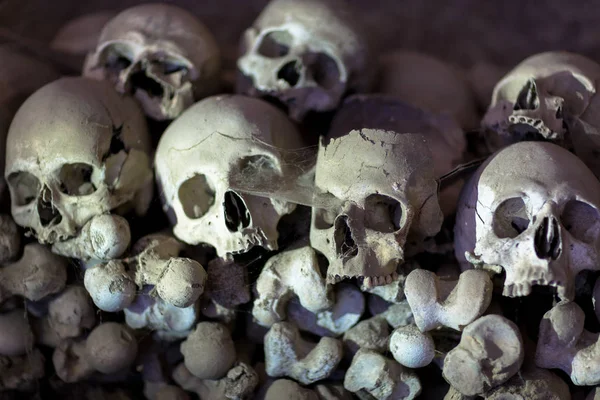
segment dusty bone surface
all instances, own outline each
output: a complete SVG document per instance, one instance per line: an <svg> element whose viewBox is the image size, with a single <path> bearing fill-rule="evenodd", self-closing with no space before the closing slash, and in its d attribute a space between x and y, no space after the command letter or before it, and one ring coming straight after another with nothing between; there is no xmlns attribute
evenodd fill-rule
<svg viewBox="0 0 600 400"><path fill-rule="evenodd" d="M114 229L95 231L93 227L96 217L103 224L102 216L120 210L133 210L141 216L149 207L148 188L152 183L149 136L142 112L131 98L120 96L106 83L78 77L59 79L39 89L24 102L13 119L6 142L7 150L5 176L11 193L11 212L16 223L23 227L41 243L54 245L54 251L64 255L87 259L119 256L129 245L122 240L127 237L122 229ZM89 244L87 254L81 254L80 242ZM122 226L120 218L116 218L112 226L118 228ZM38 141L39 132L44 132L45 141Z"/></svg>
<svg viewBox="0 0 600 400"><path fill-rule="evenodd" d="M298 329L295 325L287 322L280 322L271 326L264 339L264 345L266 372L270 377L282 377L286 376L306 385L325 379L331 374L341 361L343 353L342 344L339 340L323 336L318 343L312 343L302 338Z"/></svg>
<svg viewBox="0 0 600 400"><path fill-rule="evenodd" d="M482 315L488 307L492 299L492 283L487 272L482 270L468 270L463 272L456 281L441 280L435 273L420 268L411 272L406 279L405 286L405 295L412 311L416 326L423 332L443 326L457 330L461 330L467 325Z"/></svg>
<svg viewBox="0 0 600 400"><path fill-rule="evenodd" d="M120 260L112 260L107 263L99 263L85 270L84 284L97 306L103 310L112 312L126 308L134 301L136 286L141 290L147 286L155 286L148 294L175 307L184 308L191 307L203 293L207 277L206 270L196 261L188 258L178 257L184 246L171 236L163 234L151 234L142 238L134 245L131 256Z"/></svg>
<svg viewBox="0 0 600 400"><path fill-rule="evenodd" d="M450 351L444 359L443 376L453 387L463 394L470 396L480 395L508 380L518 372L524 360L523 340L517 326L511 321L502 316L492 314L481 317L470 324L463 330L459 345Z"/></svg>
<svg viewBox="0 0 600 400"><path fill-rule="evenodd" d="M49 295L62 291L66 284L67 280L67 272L68 260L58 255L52 253L44 246L36 243L25 244L22 257L17 261L4 266L0 268L0 304L13 296L20 296L32 301L38 301Z"/></svg>
<svg viewBox="0 0 600 400"><path fill-rule="evenodd" d="M370 350L360 349L355 355L350 366L347 371L344 380L344 388L351 392L360 396L361 393L365 393L379 400L389 399L410 400L417 398L421 392L421 383L417 375L412 371L405 368L393 360L387 358L380 354Z"/></svg>
<svg viewBox="0 0 600 400"><path fill-rule="evenodd" d="M351 278L362 278L366 287L389 284L395 279L397 266L404 261L404 246L409 238L415 241L438 232L442 221L442 215L437 198L437 186L434 175L431 153L420 133L401 133L372 129L346 131L346 136L331 139L321 138L316 168L315 185L318 192L331 194L338 200L339 206L335 208L313 208L310 233L311 245L328 259L327 282L334 283ZM370 154L360 164L354 161L357 154ZM404 164L395 163L396 159L405 159ZM407 185L414 180L414 186Z"/></svg>
<svg viewBox="0 0 600 400"><path fill-rule="evenodd" d="M96 312L91 299L84 287L80 286L68 286L57 296L50 300L47 306L47 314L40 318L34 321L33 325L36 336L36 342L52 348L58 347L61 341L71 338L76 338L94 327L96 323Z"/></svg>
<svg viewBox="0 0 600 400"><path fill-rule="evenodd" d="M137 342L131 330L124 325L112 322L107 322L97 326L85 339L62 341L54 351L52 361L57 375L63 382L75 382L83 380L96 372L107 374L117 373L127 369L134 363L138 349Z"/></svg>
<svg viewBox="0 0 600 400"><path fill-rule="evenodd" d="M589 386L600 384L600 374L598 370L599 335L588 331L584 329L585 315L582 309L574 302L562 301L546 313L540 324L540 333L535 358L535 362L538 367L548 369L555 368L560 369L569 375L573 384Z"/></svg>
<svg viewBox="0 0 600 400"><path fill-rule="evenodd" d="M317 255L311 247L307 246L281 253L268 260L261 272L256 284L257 296L253 304L252 313L256 321L262 326L271 327L273 323L283 321L286 317L285 310L288 302L295 296L302 307L313 313L317 313L331 308L334 304L332 293L320 271Z"/></svg>

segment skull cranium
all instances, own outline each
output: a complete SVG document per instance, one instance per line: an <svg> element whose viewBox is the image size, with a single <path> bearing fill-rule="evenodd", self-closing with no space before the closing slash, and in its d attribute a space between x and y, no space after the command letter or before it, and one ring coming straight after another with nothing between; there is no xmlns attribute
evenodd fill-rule
<svg viewBox="0 0 600 400"><path fill-rule="evenodd" d="M352 277L364 278L363 283L367 287L391 282L399 264L404 261L404 248L407 240L418 241L436 234L439 230L443 219L437 196L437 186L430 151L423 136L419 134L370 129L352 130L345 136L320 142L316 171L315 184L317 191L331 195L338 200L339 208L313 208L310 237L311 245L326 256L329 262L326 281L333 283Z"/></svg>
<svg viewBox="0 0 600 400"><path fill-rule="evenodd" d="M259 96L269 95L276 98L287 106L291 117L300 121L308 111L330 111L337 107L343 95L349 91L359 92L364 91L369 80L368 67L368 47L355 22L348 3L335 0L272 0L250 28L245 31L241 46L241 57L238 61L238 67L242 75L238 83L238 92ZM251 80L251 85L245 77Z"/></svg>
<svg viewBox="0 0 600 400"><path fill-rule="evenodd" d="M296 205L287 202L244 193L233 187L231 183L240 176L253 176L257 179L267 181L285 178L292 166L282 162L280 151L284 149L293 149L303 147L299 132L286 116L274 107L260 100L238 95L210 97L194 105L170 125L161 138L155 158L156 172L165 208L172 218L174 233L179 239L189 244L206 243L215 247L220 258L232 253L246 252L255 245L276 250L278 234L276 227L281 216L292 211Z"/></svg>
<svg viewBox="0 0 600 400"><path fill-rule="evenodd" d="M528 295L533 285L539 285L556 287L560 297L571 299L574 295L574 278L579 271L587 269L598 270L600 242L600 184L590 170L575 156L561 147L546 142L521 142L507 147L489 158L472 177L463 190L459 204L455 228L455 250L457 258L468 268L468 261L475 264L502 267L506 275L503 294L511 297Z"/></svg>
<svg viewBox="0 0 600 400"><path fill-rule="evenodd" d="M8 134L5 175L11 194L13 217L16 223L31 230L40 242L53 244L76 236L81 228L94 217L113 211L120 207L124 211L127 206L134 207L138 213L144 214L149 204L147 193L152 190L152 173L150 165L150 145L144 117L138 105L131 98L119 96L108 83L81 78L63 78L44 86L27 99L16 114Z"/></svg>
<svg viewBox="0 0 600 400"><path fill-rule="evenodd" d="M175 118L198 99L214 92L220 69L220 54L214 38L208 30L196 17L184 10L172 5L159 3L139 5L125 10L116 16L105 25L100 36L95 52L89 55L84 66L84 75L97 79L110 81L120 93L132 93L142 105L146 114L155 120L166 120Z"/></svg>

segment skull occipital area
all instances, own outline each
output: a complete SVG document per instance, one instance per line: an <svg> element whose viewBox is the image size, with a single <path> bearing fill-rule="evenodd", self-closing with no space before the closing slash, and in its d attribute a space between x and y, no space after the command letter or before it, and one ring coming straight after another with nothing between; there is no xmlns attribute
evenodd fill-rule
<svg viewBox="0 0 600 400"><path fill-rule="evenodd" d="M241 56L238 61L240 75L237 91L255 96L270 96L276 98L287 107L291 117L299 121L310 111L329 111L336 108L346 92L365 92L370 81L368 44L355 20L349 3L337 0L272 0L249 29L245 31L241 44Z"/></svg>
<svg viewBox="0 0 600 400"><path fill-rule="evenodd" d="M143 113L133 99L118 95L108 83L81 78L63 78L44 86L27 99L16 114L8 133L5 176L10 190L13 216L16 223L30 230L40 242L52 244L78 236L81 228L94 217L111 212L133 209L143 215L147 209L152 190L152 172L150 162L150 142Z"/></svg>
<svg viewBox="0 0 600 400"><path fill-rule="evenodd" d="M256 245L272 250L277 248L277 224L281 216L294 210L295 204L272 197L263 197L239 190L234 183L242 178L250 180L256 184L277 185L277 181L285 181L295 166L282 160L282 152L303 147L302 138L298 130L280 110L262 100L238 95L225 95L206 98L187 110L169 126L161 138L155 158L156 173L164 206L174 225L174 234L181 240L189 244L205 243L215 247L219 257L234 253L243 253Z"/></svg>
<svg viewBox="0 0 600 400"><path fill-rule="evenodd" d="M175 118L198 99L214 93L219 81L220 63L220 53L215 40L211 33L195 16L184 10L172 5L159 3L139 5L125 10L113 18L104 26L95 51L87 57L83 72L85 76L110 81L120 93L132 93L142 105L146 114L155 120L166 120Z"/></svg>
<svg viewBox="0 0 600 400"><path fill-rule="evenodd" d="M580 270L598 270L600 243L600 183L583 162L570 152L554 144L543 142L520 142L505 148L489 158L471 178L464 188L459 202L455 228L455 248L456 256L466 269L472 263L478 266L490 266L497 271L500 266L506 275L503 294L511 297L528 295L534 285L556 287L560 298L572 299L574 295L574 279Z"/></svg>

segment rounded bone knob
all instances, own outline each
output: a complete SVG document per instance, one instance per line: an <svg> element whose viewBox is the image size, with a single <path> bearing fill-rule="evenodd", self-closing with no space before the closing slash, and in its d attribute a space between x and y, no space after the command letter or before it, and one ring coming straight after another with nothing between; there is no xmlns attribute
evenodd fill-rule
<svg viewBox="0 0 600 400"><path fill-rule="evenodd" d="M393 332L390 338L389 348L395 360L402 365L411 368L420 368L429 365L432 361L435 355L435 345L431 336L427 333L422 333L416 326L411 324L397 329Z"/></svg>
<svg viewBox="0 0 600 400"><path fill-rule="evenodd" d="M116 312L128 307L134 299L136 294L136 286L133 280L126 274L124 265L119 261L114 260L104 264L99 264L86 270L84 277L84 286L89 293L95 305L103 311L112 312Z"/></svg>
<svg viewBox="0 0 600 400"><path fill-rule="evenodd" d="M99 326L91 332L86 342L86 351L89 357L88 361L93 368L102 373L107 374L118 372L130 366L135 360L137 353L137 342L133 334L129 328L121 324L111 322L107 322Z"/></svg>
<svg viewBox="0 0 600 400"><path fill-rule="evenodd" d="M182 342L180 348L184 358L184 363L187 369L195 376L201 379L207 379L214 380L222 378L229 370L233 365L236 359L236 352L230 332L221 324L212 322L200 322L186 340Z"/></svg>
<svg viewBox="0 0 600 400"><path fill-rule="evenodd" d="M89 229L89 236L95 257L100 260L107 260L116 258L122 255L128 247L131 240L131 234L128 222L122 217L111 214L105 214L92 219Z"/></svg>
<svg viewBox="0 0 600 400"><path fill-rule="evenodd" d="M161 298L168 303L181 308L187 307L194 303L204 291L207 275L205 271L199 263L193 260L185 258L172 258L169 261L165 271L156 287L158 293Z"/></svg>

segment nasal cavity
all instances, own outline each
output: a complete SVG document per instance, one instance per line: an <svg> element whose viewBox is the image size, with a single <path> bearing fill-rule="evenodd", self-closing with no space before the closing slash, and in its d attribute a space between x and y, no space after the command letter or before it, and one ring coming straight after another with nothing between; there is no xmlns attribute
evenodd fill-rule
<svg viewBox="0 0 600 400"><path fill-rule="evenodd" d="M131 75L131 84L134 89L140 89L144 91L151 97L162 97L164 93L164 89L160 83L146 75L145 71L142 70Z"/></svg>
<svg viewBox="0 0 600 400"><path fill-rule="evenodd" d="M45 227L57 225L62 221L62 217L58 210L53 206L52 199L52 195L50 189L46 187L44 187L39 198L37 207L41 225Z"/></svg>
<svg viewBox="0 0 600 400"><path fill-rule="evenodd" d="M347 259L357 256L358 252L358 248L354 239L350 228L348 224L348 217L344 215L337 217L334 224L334 238L336 249L336 253L339 257Z"/></svg>
<svg viewBox="0 0 600 400"><path fill-rule="evenodd" d="M293 88L298 82L300 78L300 72L299 74L300 67L297 61L290 61L281 67L277 74L277 78L286 81Z"/></svg>
<svg viewBox="0 0 600 400"><path fill-rule="evenodd" d="M558 221L552 217L544 217L540 225L536 231L534 241L534 246L536 254L540 259L544 259L557 260L561 253L562 242L561 244L560 227Z"/></svg>
<svg viewBox="0 0 600 400"><path fill-rule="evenodd" d="M250 213L241 197L234 192L230 191L227 191L224 196L224 216L227 229L231 232L238 232L250 225L251 219Z"/></svg>

